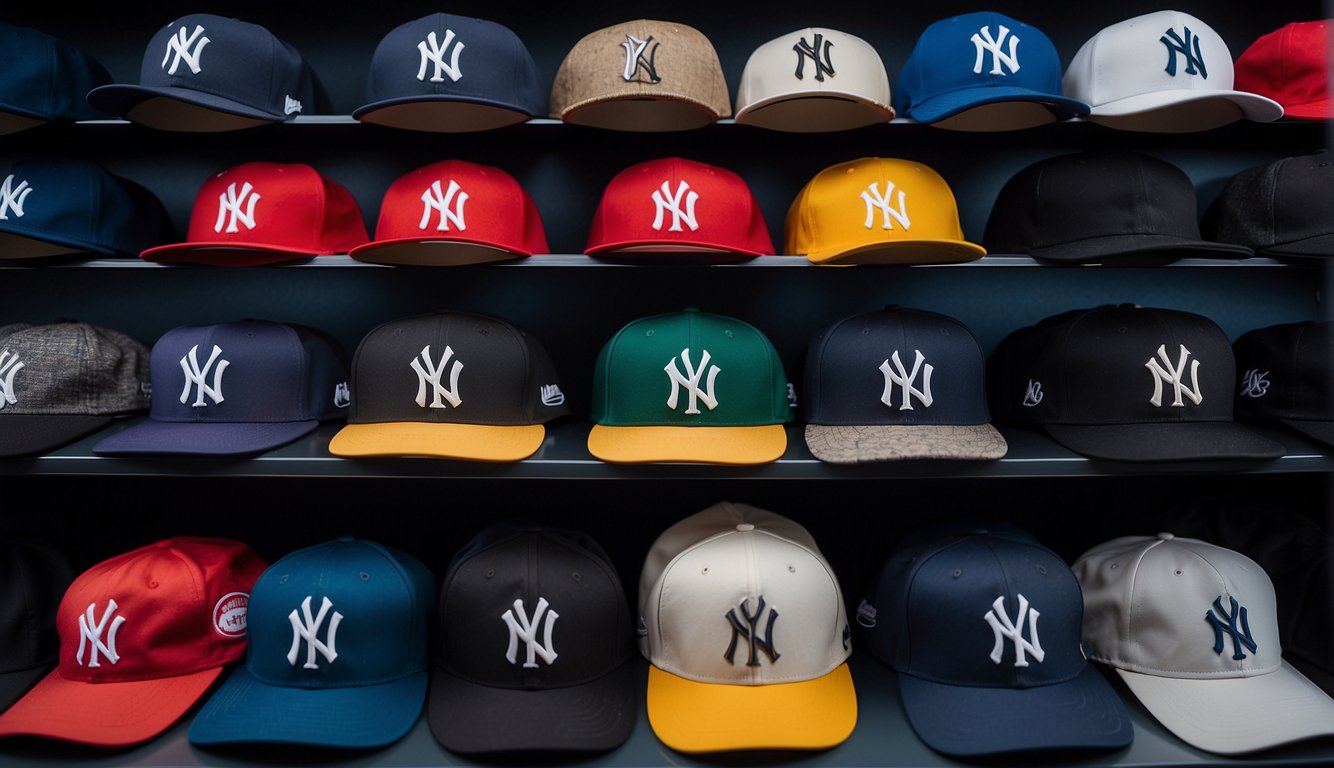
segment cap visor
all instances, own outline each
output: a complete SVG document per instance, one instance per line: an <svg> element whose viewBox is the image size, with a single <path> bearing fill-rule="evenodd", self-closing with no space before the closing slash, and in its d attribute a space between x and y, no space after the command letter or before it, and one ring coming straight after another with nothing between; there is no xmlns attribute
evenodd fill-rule
<svg viewBox="0 0 1334 768"><path fill-rule="evenodd" d="M353 111L351 116L358 121L403 129L446 133L490 130L524 122L536 115L517 105L491 99L448 95L416 95L368 103Z"/></svg>
<svg viewBox="0 0 1334 768"><path fill-rule="evenodd" d="M914 240L845 246L837 245L813 250L806 255L810 262L824 264L861 264L898 265L952 263L976 260L986 255L986 249L980 245L965 241L953 240Z"/></svg>
<svg viewBox="0 0 1334 768"><path fill-rule="evenodd" d="M1089 117L1095 121L1104 117L1113 118L1166 110L1183 105L1192 105L1192 110L1202 101L1227 101L1235 105L1246 119L1263 122L1275 121L1284 115L1284 107L1269 98L1252 93L1233 90L1161 90L1136 95L1093 106Z"/></svg>
<svg viewBox="0 0 1334 768"><path fill-rule="evenodd" d="M165 245L147 249L139 255L142 260L163 263L194 263L218 266L256 266L302 260L322 254L324 251L263 244L251 244L239 245L234 242L204 243L200 242Z"/></svg>
<svg viewBox="0 0 1334 768"><path fill-rule="evenodd" d="M4 712L18 700L53 669L52 663L28 669L0 674L0 713Z"/></svg>
<svg viewBox="0 0 1334 768"><path fill-rule="evenodd" d="M1036 259L1074 263L1088 263L1114 259L1120 262L1138 261L1160 263L1190 256L1228 258L1246 258L1255 254L1249 247L1237 244L1200 240L1193 240L1167 235L1141 234L1128 234L1088 238L1084 240L1041 247L1027 248L1027 253Z"/></svg>
<svg viewBox="0 0 1334 768"><path fill-rule="evenodd" d="M604 461L620 463L677 462L695 462L738 465L759 464L775 461L786 451L786 433L782 424L744 427L687 427L665 426L621 427L593 425L586 443L591 454Z"/></svg>
<svg viewBox="0 0 1334 768"><path fill-rule="evenodd" d="M425 701L429 676L426 670L385 683L335 688L301 688L269 685L259 681L244 667L238 667L210 698L190 725L189 742L199 745L234 743L279 743L351 748L369 748L386 746L405 736L420 717Z"/></svg>
<svg viewBox="0 0 1334 768"><path fill-rule="evenodd" d="M1052 438L1070 450L1095 459L1132 462L1150 462L1207 459L1275 459L1285 454L1283 446L1259 435L1236 423L1223 421L1098 425L1049 424L1044 427Z"/></svg>
<svg viewBox="0 0 1334 768"><path fill-rule="evenodd" d="M1332 108L1330 98L1304 104L1283 104L1283 117L1305 120L1327 120L1334 116L1334 108Z"/></svg>
<svg viewBox="0 0 1334 768"><path fill-rule="evenodd" d="M928 681L905 674L899 676L901 695L909 722L918 736L931 748L946 755L973 756L1033 750L1095 748L1113 749L1130 745L1134 734L1129 714L1113 688L1095 667L1087 664L1077 677L1062 683L1026 688L987 688L950 685Z"/></svg>
<svg viewBox="0 0 1334 768"><path fill-rule="evenodd" d="M181 676L141 681L114 683L89 683L66 680L57 669L52 671L0 717L0 735L32 735L94 745L117 746L136 744L154 738L172 725L204 694L221 673L223 668L219 667Z"/></svg>
<svg viewBox="0 0 1334 768"><path fill-rule="evenodd" d="M236 422L167 422L148 419L111 435L94 445L92 451L99 455L154 454L161 455L242 455L264 452L293 441L313 431L318 425L319 421L271 422L256 423Z"/></svg>
<svg viewBox="0 0 1334 768"><path fill-rule="evenodd" d="M340 429L330 441L329 450L332 455L350 457L396 456L419 456L480 461L513 462L528 458L540 448L545 437L545 427L541 424L508 426L414 422L351 423Z"/></svg>
<svg viewBox="0 0 1334 768"><path fill-rule="evenodd" d="M648 97L642 94L630 94L592 97L567 106L559 116L562 121L571 124L612 130L636 132L672 132L702 128L728 116L696 100L677 94L663 92L654 97Z"/></svg>
<svg viewBox="0 0 1334 768"><path fill-rule="evenodd" d="M474 240L405 238L371 242L351 249L348 255L355 260L372 263L417 266L444 266L465 265L523 258L533 254L518 250L513 250Z"/></svg>
<svg viewBox="0 0 1334 768"><path fill-rule="evenodd" d="M1334 421L1324 421L1289 419L1280 419L1280 421L1288 427L1310 438L1329 446L1334 446Z"/></svg>
<svg viewBox="0 0 1334 768"><path fill-rule="evenodd" d="M191 115L198 114L194 107L202 107L209 110L256 120L281 122L289 118L283 115L278 115L214 94L177 87L164 86L152 87L135 84L109 84L92 89L86 96L88 103L96 109L110 115L124 116L136 106L149 99L160 98L180 103L183 112L188 111Z"/></svg>
<svg viewBox="0 0 1334 768"><path fill-rule="evenodd" d="M535 751L548 752L601 752L613 749L626 742L637 720L635 666L631 658L603 676L583 685L537 690L492 687L465 681L437 668L432 675L428 714L430 728L437 741L449 751L464 754ZM523 728L515 728L514 723L523 723Z"/></svg>
<svg viewBox="0 0 1334 768"><path fill-rule="evenodd" d="M812 454L821 461L838 464L848 464L909 459L995 460L1005 456L1008 446L1000 433L990 424L966 425L891 425L840 426L808 424L805 429L805 441Z"/></svg>
<svg viewBox="0 0 1334 768"><path fill-rule="evenodd" d="M822 133L856 129L871 125L887 123L896 116L891 105L879 103L856 94L833 91L814 91L803 93L790 93L771 96L737 109L735 123L780 131L802 133Z"/></svg>
<svg viewBox="0 0 1334 768"><path fill-rule="evenodd" d="M668 260L674 254L690 257L704 254L706 258L729 258L733 260L741 260L770 254L757 250L704 240L679 239L658 241L650 240L627 240L600 244L586 249L584 254L592 256L614 256L620 258L647 258Z"/></svg>
<svg viewBox="0 0 1334 768"><path fill-rule="evenodd" d="M1187 679L1162 677L1117 669L1118 674L1147 710L1166 728L1184 741L1202 750L1222 754L1235 754L1254 751L1317 736L1334 735L1334 700L1285 661L1275 672L1250 677L1218 679Z"/></svg>
<svg viewBox="0 0 1334 768"><path fill-rule="evenodd" d="M108 426L113 420L111 416L72 414L12 414L0 416L0 457L15 457L39 455L68 444Z"/></svg>
<svg viewBox="0 0 1334 768"><path fill-rule="evenodd" d="M827 674L811 680L780 684L756 685L710 684L691 681L650 665L647 688L647 709L649 722L655 734L666 746L681 752L692 753L760 749L824 749L838 745L850 736L857 721L857 700L847 662Z"/></svg>
<svg viewBox="0 0 1334 768"><path fill-rule="evenodd" d="M1090 106L1084 102L1058 94L1045 93L1026 88L1006 87L978 87L950 91L928 99L912 109L907 116L924 123L933 123L973 108L1007 102L1030 102L1039 104L1047 108L1058 121L1089 115Z"/></svg>
<svg viewBox="0 0 1334 768"><path fill-rule="evenodd" d="M1259 255L1279 257L1288 256L1322 258L1334 257L1334 234L1327 234L1272 246L1259 251Z"/></svg>
<svg viewBox="0 0 1334 768"><path fill-rule="evenodd" d="M109 256L117 255L114 249L59 233L31 232L0 224L0 259L38 258L82 252L89 252Z"/></svg>

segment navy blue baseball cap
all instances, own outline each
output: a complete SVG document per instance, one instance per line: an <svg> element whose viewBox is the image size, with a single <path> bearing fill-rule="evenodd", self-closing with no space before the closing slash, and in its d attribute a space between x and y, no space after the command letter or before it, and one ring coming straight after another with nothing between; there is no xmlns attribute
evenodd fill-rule
<svg viewBox="0 0 1334 768"><path fill-rule="evenodd" d="M394 27L380 42L372 58L366 86L366 103L351 113L356 120L412 130L443 132L481 131L510 125L547 113L547 89L541 84L536 64L522 40L507 27L495 22L443 13L435 13Z"/></svg>
<svg viewBox="0 0 1334 768"><path fill-rule="evenodd" d="M987 131L1013 130L1089 115L1090 105L1061 94L1062 67L1054 44L1040 29L996 12L974 12L937 21L924 29L902 70L893 91L893 106L899 116L956 130Z"/></svg>
<svg viewBox="0 0 1334 768"><path fill-rule="evenodd" d="M960 535L918 536L895 547L871 583L854 619L861 641L873 656L897 671L904 708L913 731L932 749L951 756L974 756L1056 749L1103 749L1129 746L1134 734L1126 709L1114 689L1086 657L1080 643L1083 613L1082 589L1070 568L1058 555L1017 530L980 528Z"/></svg>
<svg viewBox="0 0 1334 768"><path fill-rule="evenodd" d="M279 39L262 26L216 15L194 14L178 18L160 29L148 43L142 62L139 84L108 84L89 91L86 98L93 107L160 130L195 132L227 131L286 121L296 116L330 112L328 97L313 70L294 47Z"/></svg>
<svg viewBox="0 0 1334 768"><path fill-rule="evenodd" d="M286 444L314 430L321 421L342 418L349 401L347 356L336 344L318 331L302 326L250 319L213 325L180 326L165 333L153 346L149 365L153 395L148 419L106 437L92 447L98 455L150 454L240 455L259 453Z"/></svg>
<svg viewBox="0 0 1334 768"><path fill-rule="evenodd" d="M94 254L135 258L144 248L155 246L173 238L169 218L160 200L148 189L130 180L114 175L93 161L75 158L39 158L16 161L0 182L0 259L6 260Z"/></svg>
<svg viewBox="0 0 1334 768"><path fill-rule="evenodd" d="M96 111L87 103L86 94L91 89L111 82L111 77L99 61L67 43L41 31L0 21L0 70L5 73L0 79L0 134L12 133L49 122L105 119L109 116Z"/></svg>

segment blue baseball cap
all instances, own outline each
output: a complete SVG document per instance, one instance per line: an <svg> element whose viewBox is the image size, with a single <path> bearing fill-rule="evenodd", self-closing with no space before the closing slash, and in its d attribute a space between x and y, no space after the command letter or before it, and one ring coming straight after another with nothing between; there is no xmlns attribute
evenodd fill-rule
<svg viewBox="0 0 1334 768"><path fill-rule="evenodd" d="M893 91L893 106L899 116L956 130L987 131L1013 130L1089 115L1090 105L1061 94L1062 67L1055 46L1041 30L1002 14L984 11L955 16L931 24L921 35L904 66Z"/></svg>
<svg viewBox="0 0 1334 768"><path fill-rule="evenodd" d="M99 61L61 40L36 29L0 22L0 70L5 73L0 79L0 134L8 134L49 122L103 119L109 117L92 108L86 101L86 94L91 89L111 82L111 77Z"/></svg>
<svg viewBox="0 0 1334 768"><path fill-rule="evenodd" d="M495 22L436 12L393 28L380 42L372 58L366 86L366 103L351 113L356 120L412 130L443 132L481 131L510 125L547 113L547 91L540 81L536 64L522 40L507 27Z"/></svg>
<svg viewBox="0 0 1334 768"><path fill-rule="evenodd" d="M188 731L189 742L198 745L237 743L281 743L372 749L401 739L418 720L425 705L429 676L429 634L436 596L435 580L429 569L415 557L374 541L342 537L284 555L261 574L251 591L247 621L248 642L245 665L236 669L202 707Z"/></svg>

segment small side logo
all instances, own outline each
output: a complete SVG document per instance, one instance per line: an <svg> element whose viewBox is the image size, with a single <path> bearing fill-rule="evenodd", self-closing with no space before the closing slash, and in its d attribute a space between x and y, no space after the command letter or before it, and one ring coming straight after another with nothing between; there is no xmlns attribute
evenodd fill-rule
<svg viewBox="0 0 1334 768"><path fill-rule="evenodd" d="M867 628L875 628L877 624L877 609L864 599L859 602L856 614L858 624Z"/></svg>
<svg viewBox="0 0 1334 768"><path fill-rule="evenodd" d="M554 385L541 385L540 390L541 401L544 406L553 407L564 404L565 400L565 396L559 386Z"/></svg>
<svg viewBox="0 0 1334 768"><path fill-rule="evenodd" d="M213 625L216 632L220 635L231 638L238 638L246 635L249 597L247 592L231 592L219 599L213 610Z"/></svg>
<svg viewBox="0 0 1334 768"><path fill-rule="evenodd" d="M350 404L350 390L347 382L339 382L335 387L334 397L333 401L336 408L347 408Z"/></svg>
<svg viewBox="0 0 1334 768"><path fill-rule="evenodd" d="M289 95L285 95L284 115L291 115L295 113L301 113L303 106L301 101L294 99Z"/></svg>

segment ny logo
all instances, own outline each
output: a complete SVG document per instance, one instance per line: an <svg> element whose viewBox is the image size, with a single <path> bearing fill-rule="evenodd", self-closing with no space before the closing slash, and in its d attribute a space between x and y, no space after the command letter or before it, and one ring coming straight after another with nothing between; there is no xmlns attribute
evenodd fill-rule
<svg viewBox="0 0 1334 768"><path fill-rule="evenodd" d="M462 191L458 183L451 179L447 190L442 192L440 180L436 179L420 196L424 206L419 228L425 230L430 220L432 210L439 212L439 217L436 229L440 231L449 231L451 222L460 231L466 230L464 215L464 206L469 198L467 191Z"/></svg>
<svg viewBox="0 0 1334 768"><path fill-rule="evenodd" d="M1245 371L1242 377L1240 395L1254 399L1262 398L1267 394L1270 384L1267 378L1269 371L1261 372L1255 369Z"/></svg>
<svg viewBox="0 0 1334 768"><path fill-rule="evenodd" d="M188 37L184 26L180 27L173 36L168 37L167 48L160 67L167 69L167 75L175 75L181 62L185 62L193 74L198 75L201 71L199 59L203 48L211 41L206 37L202 37L204 30L202 26L198 25ZM171 61L170 68L166 67L169 58Z"/></svg>
<svg viewBox="0 0 1334 768"><path fill-rule="evenodd" d="M14 376L24 367L24 363L20 361L16 355L5 349L0 355L0 409L17 403L14 387Z"/></svg>
<svg viewBox="0 0 1334 768"><path fill-rule="evenodd" d="M255 228L254 209L261 196L254 191L250 182L245 182L238 194L234 181L228 185L227 190L219 195L219 208L214 230L220 234L223 230L224 218L227 222L226 233L239 233L238 220L250 230ZM244 204L245 210L241 211Z"/></svg>
<svg viewBox="0 0 1334 768"><path fill-rule="evenodd" d="M1034 407L1038 405L1042 402L1044 395L1042 388L1041 383L1033 380L1029 380L1025 395L1021 405L1028 407Z"/></svg>
<svg viewBox="0 0 1334 768"><path fill-rule="evenodd" d="M632 35L627 34L627 39L620 44L626 49L626 61L623 74L623 79L628 82L632 81L642 68L650 83L657 83L661 80L656 71L654 62L659 44L650 36L645 40L640 40Z"/></svg>
<svg viewBox="0 0 1334 768"><path fill-rule="evenodd" d="M512 609L508 609L502 617L509 630L509 641L505 658L512 664L517 663L517 645L520 638L526 643L526 656L523 668L539 668L535 658L539 655L548 666L558 658L552 640L553 625L559 615L555 610L550 610L546 598L540 597L531 620L526 614L522 599L515 599ZM543 629L543 642L539 644L536 637L540 625Z"/></svg>
<svg viewBox="0 0 1334 768"><path fill-rule="evenodd" d="M700 365L697 370L689 359L690 351L688 347L679 355L686 368L686 375L682 375L676 365L676 359L672 358L664 369L672 382L672 389L666 404L673 410L677 409L679 389L685 387L689 397L685 414L694 415L702 413L697 406L697 401L703 401L710 411L715 409L718 404L714 391L714 384L720 369L715 365L710 365L711 356L707 349L703 351ZM708 370L708 378L706 384L706 391L702 391L698 385L706 369Z"/></svg>
<svg viewBox="0 0 1334 768"><path fill-rule="evenodd" d="M83 666L85 649L89 650L89 659L86 666L90 668L100 667L99 654L104 655L113 666L120 660L116 648L116 636L120 626L127 620L122 616L114 616L118 607L114 599L109 599L105 610L100 620L95 619L95 603L91 603L79 618L80 643L76 655L76 661Z"/></svg>
<svg viewBox="0 0 1334 768"><path fill-rule="evenodd" d="M891 218L899 223L904 230L909 230L911 225L906 210L904 190L898 188L897 209L891 208L889 199L895 191L894 182L886 180L887 188L885 194L881 195L878 189L878 182L873 182L859 195L866 205L866 213L865 228L872 229L874 225L874 210L880 209L883 230L892 230Z"/></svg>
<svg viewBox="0 0 1334 768"><path fill-rule="evenodd" d="M923 379L923 390L916 389L913 384L922 368L925 359L920 350L915 350L915 360L911 373L906 370L896 351L878 367L884 376L885 385L881 400L886 406L893 407L893 393L896 385L902 388L899 410L914 410L910 399L914 397L925 407L931 407L933 400L931 389L931 377L934 369L930 363L925 365ZM894 364L894 368L890 368L890 359Z"/></svg>
<svg viewBox="0 0 1334 768"><path fill-rule="evenodd" d="M744 598L739 605L742 616L738 617L736 608L729 609L725 617L731 627L732 633L730 643L723 657L732 665L739 638L744 637L748 643L749 647L747 666L760 666L757 650L763 651L774 664L782 655L774 649L773 640L774 623L778 617L776 610L770 609L763 637L758 636L757 625L766 608L765 600L761 594L758 599L757 609L753 615L748 610L748 598Z"/></svg>
<svg viewBox="0 0 1334 768"><path fill-rule="evenodd" d="M1154 376L1154 393L1150 400L1151 404L1156 407L1161 407L1163 386L1165 381L1174 387L1174 398L1171 407L1184 407L1183 396L1188 398L1196 405L1200 405L1202 398L1198 383L1198 369L1200 364L1198 360L1191 360L1190 376L1192 385L1188 388L1181 382L1187 360L1191 353L1181 344L1177 365L1173 367L1164 345L1160 345L1157 353L1162 362L1152 358L1144 365Z"/></svg>
<svg viewBox="0 0 1334 768"><path fill-rule="evenodd" d="M1243 647L1253 654L1257 652L1257 645L1251 636L1247 616L1247 608L1239 606L1235 597L1229 597L1230 613L1222 607L1221 596L1213 601L1213 611L1206 611L1206 620L1213 628L1215 637L1214 650L1217 654L1223 654L1225 642L1224 633L1231 635L1234 652L1232 658L1236 660L1246 659ZM1237 628L1240 621L1241 630Z"/></svg>
<svg viewBox="0 0 1334 768"><path fill-rule="evenodd" d="M668 181L663 181L660 188L652 193L652 198L656 206L654 222L651 227L656 231L661 231L663 223L665 211L671 211L673 221L667 231L672 232L683 232L682 221L693 231L698 231L698 226L695 216L695 206L699 196L683 179L678 184L675 194L671 193ZM685 210L680 209L683 196L685 200Z"/></svg>
<svg viewBox="0 0 1334 768"><path fill-rule="evenodd" d="M458 393L458 380L463 364L455 358L450 368L449 385L447 389L441 384L441 378L447 365L451 362L454 353L451 347L447 345L439 364L433 364L428 343L417 358L412 359L411 368L418 374L419 386L415 401L419 407L446 408L442 398L455 408L459 407L462 401ZM432 400L428 407L426 400L426 387L429 382L433 390Z"/></svg>
<svg viewBox="0 0 1334 768"><path fill-rule="evenodd" d="M336 642L336 632L343 618L340 612L334 611L329 624L326 636L327 643L318 640L318 635L322 627L332 605L327 596L322 597L322 603L317 616L311 616L311 596L307 596L301 603L301 615L294 609L288 614L293 631L292 645L286 657L290 665L295 666L302 639L307 643L307 656L303 669L319 669L315 658L317 651L330 664L337 659Z"/></svg>
<svg viewBox="0 0 1334 768"><path fill-rule="evenodd" d="M1192 33L1189 28L1183 26L1184 38L1173 29L1169 28L1160 39L1167 49L1168 58L1165 70L1170 76L1176 76L1178 54L1185 58L1185 74L1192 75L1198 75L1205 79L1209 76L1201 53L1199 38Z"/></svg>
<svg viewBox="0 0 1334 768"><path fill-rule="evenodd" d="M456 37L452 30L446 30L443 44L438 42L435 31L429 33L426 40L419 42L417 46L421 56L419 71L416 78L420 81L425 81L428 63L433 64L433 74L428 81L438 83L443 81L442 74L450 76L451 81L457 82L462 76L459 67L459 55L465 44L460 41L453 47L448 65L444 60L444 55Z"/></svg>
<svg viewBox="0 0 1334 768"><path fill-rule="evenodd" d="M334 406L340 408L347 407L350 403L350 390L347 382L340 382L335 386L334 399Z"/></svg>
<svg viewBox="0 0 1334 768"><path fill-rule="evenodd" d="M222 350L215 344L205 365L201 369L198 363L197 356L198 345L196 343L180 361L185 377L184 388L179 399L182 404L186 403L192 386L196 386L196 398L191 407L204 407L208 404L204 400L205 394L217 405L224 401L222 390L222 376L230 362L226 360L217 361ZM213 377L211 386L205 381L211 368ZM214 369L215 360L218 364Z"/></svg>
<svg viewBox="0 0 1334 768"><path fill-rule="evenodd" d="M1004 596L997 597L984 617L994 632L994 646L989 658L998 665L1003 661L1004 641L1007 637L1014 643L1016 660L1014 667L1029 667L1026 654L1031 654L1036 661L1041 663L1045 656L1037 631L1037 623L1040 612L1035 609L1030 609L1029 602L1022 594L1018 594L1019 608L1015 621L1011 621L1004 608ZM1023 637L1024 618L1027 617L1028 632L1031 638L1031 642Z"/></svg>
<svg viewBox="0 0 1334 768"><path fill-rule="evenodd" d="M993 38L989 27L984 26L970 37L975 46L976 56L973 72L980 75L983 70L984 52L990 52L992 57L990 75L1004 75L1002 65L1009 70L1010 75L1019 72L1020 65L1017 59L1017 46L1020 39L1015 35L1011 35L1009 29L1003 25L998 25L999 36ZM1002 50L1008 35L1008 52Z"/></svg>
<svg viewBox="0 0 1334 768"><path fill-rule="evenodd" d="M832 41L824 40L822 33L814 33L814 44L808 44L803 36L792 48L798 55L795 73L796 79L804 79L804 65L806 58L810 58L815 69L814 78L817 82L823 82L826 74L832 77L836 74L833 68L830 58L830 51L832 47Z"/></svg>
<svg viewBox="0 0 1334 768"><path fill-rule="evenodd" d="M17 217L21 218L24 214L24 202L32 189L26 180L20 181L17 186L13 186L14 176L10 173L0 185L0 221L9 220L8 213L12 212Z"/></svg>

